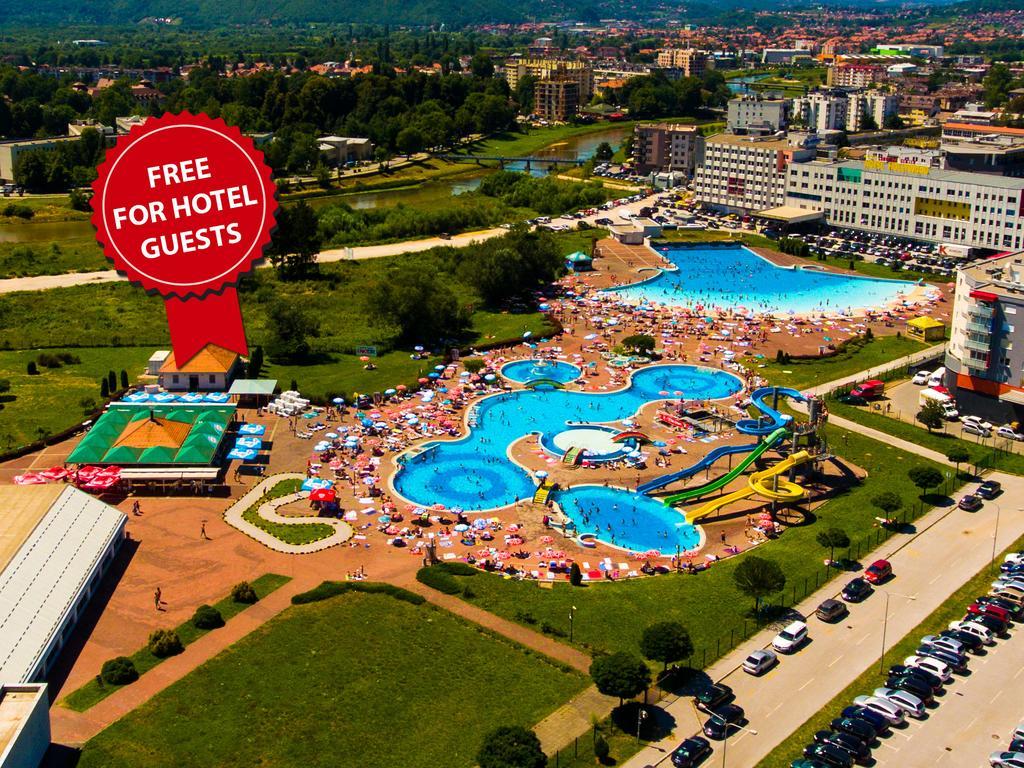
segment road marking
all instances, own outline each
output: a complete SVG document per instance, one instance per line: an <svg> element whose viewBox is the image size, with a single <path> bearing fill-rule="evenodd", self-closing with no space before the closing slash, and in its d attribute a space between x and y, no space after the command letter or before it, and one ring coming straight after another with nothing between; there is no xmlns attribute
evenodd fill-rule
<svg viewBox="0 0 1024 768"><path fill-rule="evenodd" d="M840 656L836 657L833 661L828 664L829 669L844 658L841 654Z"/></svg>
<svg viewBox="0 0 1024 768"><path fill-rule="evenodd" d="M802 690L808 686L813 682L814 678L812 678L807 680L804 684L797 689L802 691Z"/></svg>
<svg viewBox="0 0 1024 768"><path fill-rule="evenodd" d="M929 582L929 584L933 584L940 580L944 575L945 574L940 573L934 578Z"/></svg>
<svg viewBox="0 0 1024 768"><path fill-rule="evenodd" d="M1014 679L1016 679L1022 674L1024 674L1024 667L1021 667L1018 671L1014 676Z"/></svg>
<svg viewBox="0 0 1024 768"><path fill-rule="evenodd" d="M994 703L999 697L1001 695L1002 691L1000 690L990 699L990 703Z"/></svg>
<svg viewBox="0 0 1024 768"><path fill-rule="evenodd" d="M869 635L864 635L854 644L858 646L870 637Z"/></svg>

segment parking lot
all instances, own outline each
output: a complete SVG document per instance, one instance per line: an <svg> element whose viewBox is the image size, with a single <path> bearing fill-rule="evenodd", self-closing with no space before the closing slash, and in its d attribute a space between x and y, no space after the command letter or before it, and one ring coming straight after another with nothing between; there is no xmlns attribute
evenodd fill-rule
<svg viewBox="0 0 1024 768"><path fill-rule="evenodd" d="M873 752L877 766L889 768L980 768L989 764L988 757L991 752L1008 748L1010 733L1024 717L1021 695L1024 684L1024 642L1019 628L1011 631L1011 637L1002 639L983 656L971 656L969 675L958 676L924 721L914 721L906 729L896 729Z"/></svg>

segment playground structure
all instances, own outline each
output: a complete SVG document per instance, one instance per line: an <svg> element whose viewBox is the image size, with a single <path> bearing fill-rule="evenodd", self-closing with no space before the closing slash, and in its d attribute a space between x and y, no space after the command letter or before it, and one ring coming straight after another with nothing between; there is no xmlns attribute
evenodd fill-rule
<svg viewBox="0 0 1024 768"><path fill-rule="evenodd" d="M546 480L537 487L532 500L534 504L538 504L545 505L555 487L555 483L549 480Z"/></svg>

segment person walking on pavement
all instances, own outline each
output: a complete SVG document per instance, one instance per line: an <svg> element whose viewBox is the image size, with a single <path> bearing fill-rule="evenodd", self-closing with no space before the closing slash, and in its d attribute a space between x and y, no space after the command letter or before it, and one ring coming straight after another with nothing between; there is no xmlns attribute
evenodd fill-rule
<svg viewBox="0 0 1024 768"><path fill-rule="evenodd" d="M206 529L206 522L204 519L201 523L201 528L200 535L203 540L210 540L210 538L207 534Z"/></svg>
<svg viewBox="0 0 1024 768"><path fill-rule="evenodd" d="M158 611L162 610L162 592L160 588L161 587L157 587L154 593L154 599L155 609Z"/></svg>

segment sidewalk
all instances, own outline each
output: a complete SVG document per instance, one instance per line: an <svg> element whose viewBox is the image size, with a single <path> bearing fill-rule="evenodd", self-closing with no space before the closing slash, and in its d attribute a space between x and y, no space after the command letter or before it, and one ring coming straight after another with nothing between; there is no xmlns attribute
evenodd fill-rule
<svg viewBox="0 0 1024 768"><path fill-rule="evenodd" d="M848 376L821 384L804 390L804 394L811 395L824 395L838 388L873 378L896 369L939 357L944 355L945 343L925 349Z"/></svg>
<svg viewBox="0 0 1024 768"><path fill-rule="evenodd" d="M936 508L916 522L917 532L913 536L896 535L862 560L887 559L893 564L894 578L861 604L850 605L850 614L838 624L827 624L810 618L810 642L792 656L781 656L778 666L758 679L741 672L742 661L751 651L768 646L778 628L767 628L705 670L711 679L724 681L734 689L737 703L745 709L751 731L742 731L730 738L727 751L730 765L754 766L798 727L827 704L881 656L883 630L889 647L945 602L950 595L989 563L997 521L991 504L976 514L963 513L954 506ZM673 737L647 747L625 764L629 768L663 764L670 752L683 738L699 731L703 721L694 710L690 697L681 697L665 707L677 722ZM1024 532L1024 478L997 473L992 476L1004 485L996 546L1003 550ZM823 599L835 597L848 575L834 580L793 608L803 616L810 616ZM718 742L706 766L725 766L722 744Z"/></svg>

